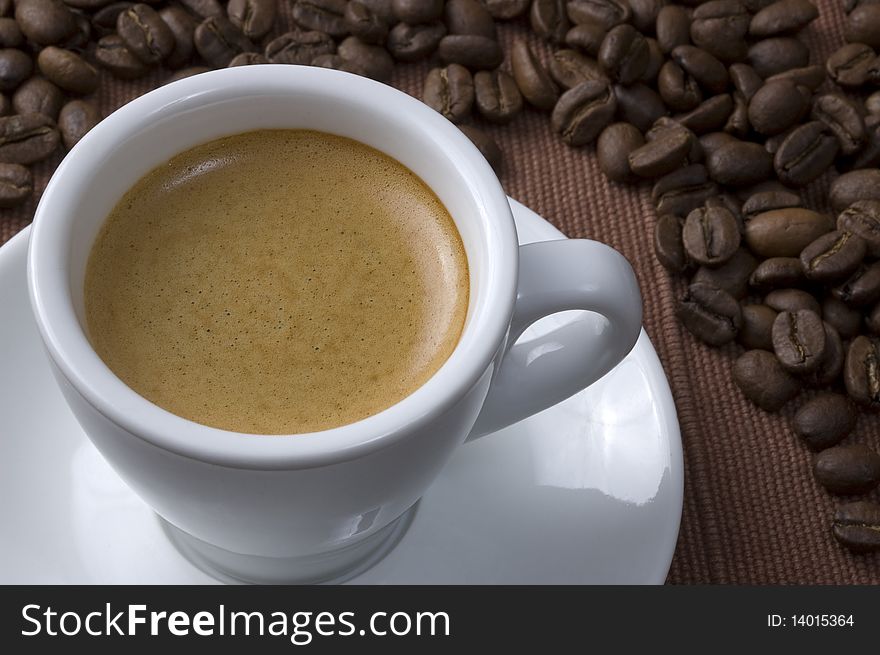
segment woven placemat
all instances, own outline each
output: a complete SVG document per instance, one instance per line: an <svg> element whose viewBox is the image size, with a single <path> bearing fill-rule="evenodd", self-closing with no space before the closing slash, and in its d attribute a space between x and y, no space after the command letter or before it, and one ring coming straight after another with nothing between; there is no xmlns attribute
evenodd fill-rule
<svg viewBox="0 0 880 655"><path fill-rule="evenodd" d="M665 367L677 406L684 445L686 478L683 516L678 544L668 579L671 583L736 583L740 584L789 583L880 583L880 555L854 556L840 548L831 536L829 526L836 502L813 481L810 471L811 455L786 427L791 408L779 416L768 415L748 403L733 385L729 368L738 351L733 345L716 351L699 344L675 321L674 300L682 291L681 281L672 279L653 257L651 233L654 219L649 186L627 187L609 183L599 171L593 148L567 148L551 132L547 115L528 109L508 127L482 126L496 138L506 155L501 180L508 193L542 215L569 236L594 238L616 247L633 263L645 298L645 325ZM843 2L828 0L818 2L822 16L803 33L815 63L842 44ZM157 85L170 75L167 71L133 82L121 82L104 75L95 100L106 114ZM0 244L30 223L36 201L14 210L0 210ZM392 84L418 97L428 63L398 67ZM863 416L851 440L880 448L880 418ZM503 25L500 34L506 52L514 39L527 38L542 54L550 51L527 32L525 20ZM37 187L41 190L62 155L34 167ZM819 202L828 184L824 179L809 190L808 197ZM279 34L289 22L289 0L280 0L284 8Z"/></svg>

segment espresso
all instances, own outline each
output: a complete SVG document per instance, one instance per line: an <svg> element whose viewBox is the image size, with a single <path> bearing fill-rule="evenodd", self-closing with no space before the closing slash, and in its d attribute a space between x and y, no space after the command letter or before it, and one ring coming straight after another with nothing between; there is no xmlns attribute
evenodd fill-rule
<svg viewBox="0 0 880 655"><path fill-rule="evenodd" d="M89 257L85 282L85 305L89 336L95 350L113 372L139 394L168 411L201 424L234 431L261 434L294 434L342 426L389 408L426 382L450 356L461 334L468 306L469 278L465 251L451 216L433 192L413 172L383 153L350 139L306 130L261 130L218 139L179 154L138 181L109 214Z"/></svg>

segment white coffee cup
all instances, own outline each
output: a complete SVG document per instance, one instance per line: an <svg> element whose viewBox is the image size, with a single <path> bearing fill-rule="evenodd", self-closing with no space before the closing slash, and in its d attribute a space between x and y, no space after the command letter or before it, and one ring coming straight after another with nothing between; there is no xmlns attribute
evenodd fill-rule
<svg viewBox="0 0 880 655"><path fill-rule="evenodd" d="M267 65L225 69L188 78L150 92L121 108L88 133L59 166L40 201L30 239L28 269L32 308L57 380L70 407L93 443L128 485L167 522L169 533L188 555L206 569L238 579L260 582L307 582L341 579L380 556L406 527L405 517L464 440L486 434L547 408L591 384L617 364L635 345L641 325L641 300L634 274L625 259L610 247L589 240L567 240L519 246L508 200L487 162L457 128L428 107L391 87L338 71L295 66ZM464 331L452 355L427 383L394 406L358 422L317 433L282 436L245 435L199 425L163 410L128 388L94 353L84 328L83 284L87 258L102 222L123 194L144 174L183 150L218 137L261 128L306 128L347 136L389 154L420 176L446 205L462 236L470 271L470 302ZM607 318L601 330L595 322L577 322L525 344L514 344L525 328L541 317L571 309L592 310Z"/></svg>

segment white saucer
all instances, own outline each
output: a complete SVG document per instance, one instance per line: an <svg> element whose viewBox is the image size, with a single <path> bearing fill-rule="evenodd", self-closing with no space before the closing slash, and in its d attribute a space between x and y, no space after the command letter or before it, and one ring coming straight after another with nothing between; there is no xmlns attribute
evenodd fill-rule
<svg viewBox="0 0 880 655"><path fill-rule="evenodd" d="M677 539L682 504L683 468L679 428L669 387L653 347L644 331L632 353L613 371L584 392L521 423L461 447L416 508L411 524L394 549L374 566L349 581L361 584L479 584L664 583ZM92 446L66 406L50 372L29 307L25 278L28 229L0 248L0 584L80 583L137 584L201 584L217 582L185 559L170 543L156 515L128 489ZM521 243L562 238L556 229L516 201L512 201ZM542 326L592 318L581 311L549 318L531 330L534 335Z"/></svg>

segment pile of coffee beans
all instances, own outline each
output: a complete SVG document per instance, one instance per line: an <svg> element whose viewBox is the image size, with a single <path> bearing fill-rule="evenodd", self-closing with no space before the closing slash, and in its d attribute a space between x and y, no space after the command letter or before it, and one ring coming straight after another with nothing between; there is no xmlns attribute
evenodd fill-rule
<svg viewBox="0 0 880 655"><path fill-rule="evenodd" d="M657 212L653 235L657 259L671 272L688 280L676 314L691 333L710 346L737 344L744 349L733 365L733 378L746 397L766 411L777 412L808 389L792 418L793 431L815 452L814 478L833 495L865 494L880 484L880 455L851 439L859 409L880 410L880 56L880 1L846 0L846 42L824 62L814 61L798 34L820 14L811 0L375 0L151 0L144 3L103 0L0 0L0 207L14 207L31 196L33 181L28 166L76 143L102 117L88 97L100 85L101 71L127 81L163 70L169 82L215 68L271 62L329 67L388 82L396 65L430 60L422 100L460 127L498 171L503 162L500 148L473 120L506 125L527 107L547 114L553 131L570 147L595 146L599 168L614 183L649 184ZM855 550L880 550L880 504L862 500L840 506L831 530L840 542ZM521 39L505 51L498 37L498 21L517 21L545 41L537 50ZM837 170L826 205L805 206L803 187ZM288 2L293 26L279 21L281 2Z"/></svg>

